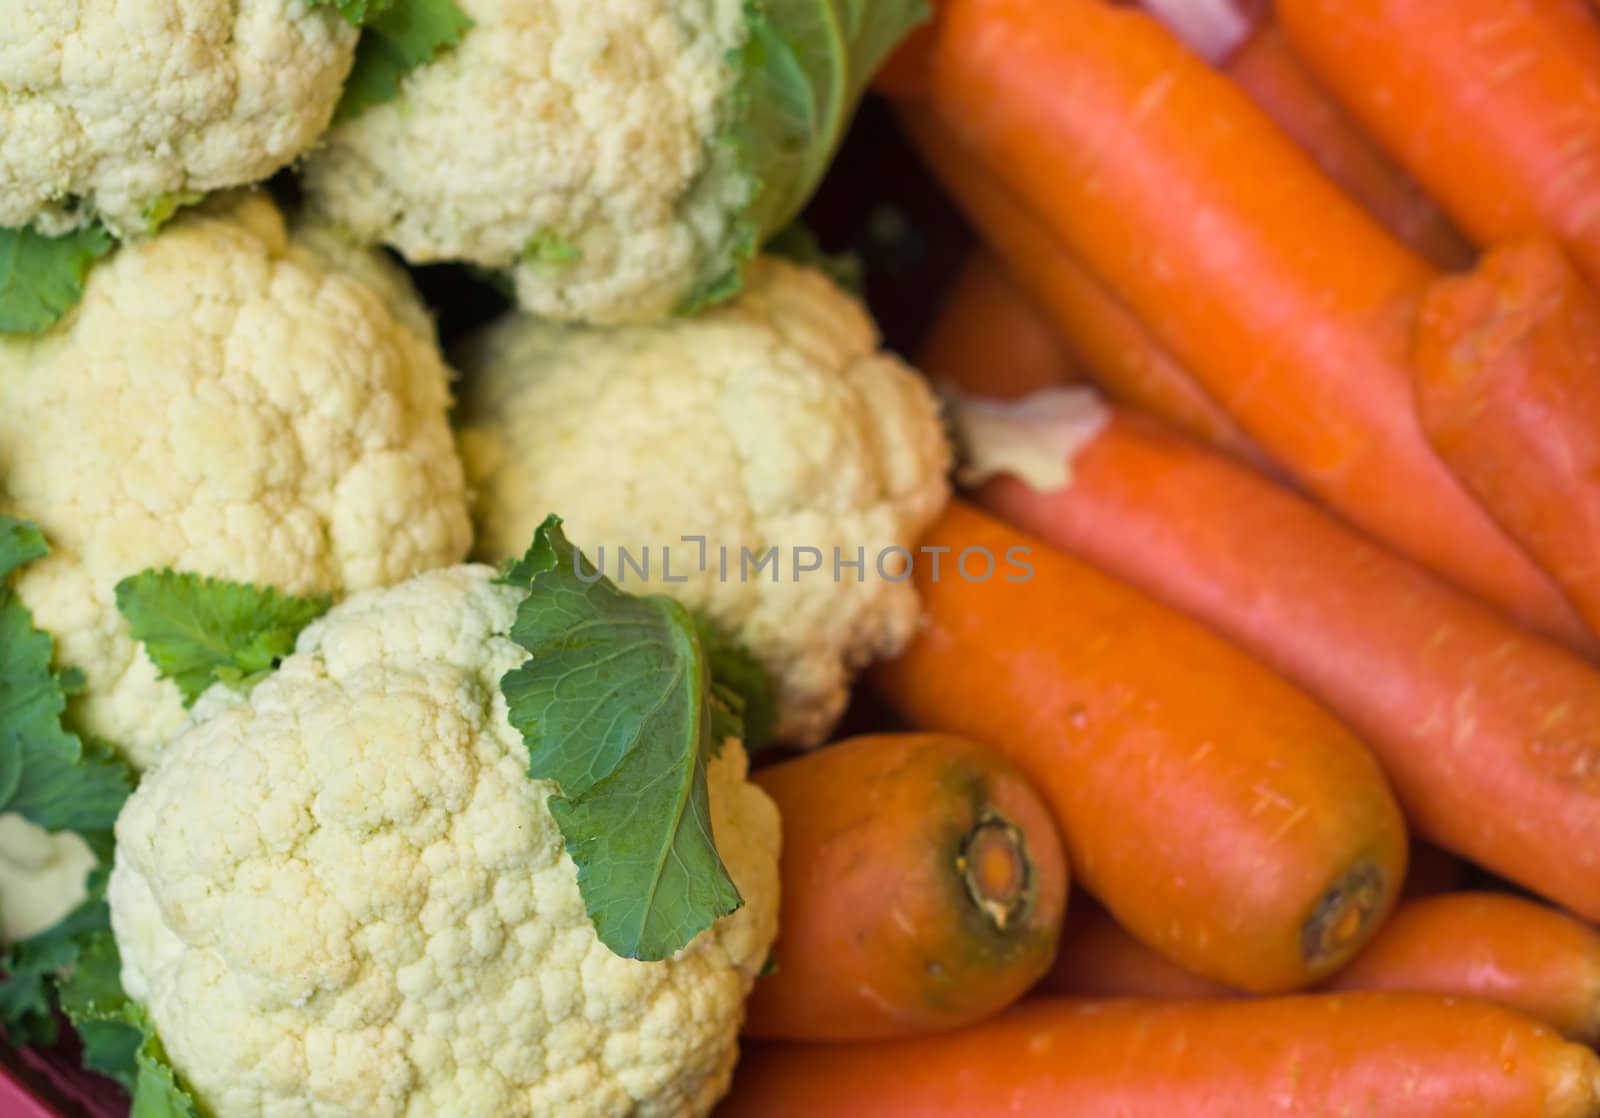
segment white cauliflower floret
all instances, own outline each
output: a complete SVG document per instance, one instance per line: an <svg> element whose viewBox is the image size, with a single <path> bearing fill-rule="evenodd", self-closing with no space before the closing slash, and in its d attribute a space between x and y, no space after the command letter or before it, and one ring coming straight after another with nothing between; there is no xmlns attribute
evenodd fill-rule
<svg viewBox="0 0 1600 1118"><path fill-rule="evenodd" d="M650 590L673 594L742 641L773 675L779 697L780 738L811 745L825 738L847 701L852 669L903 648L918 619L918 600L896 548L909 548L946 502L949 456L935 400L919 376L878 347L877 330L862 306L819 273L775 258L757 260L739 299L696 318L608 331L548 324L526 316L508 316L463 349L462 450L475 499L479 556L494 562L518 553L546 513L558 513L612 578L635 579L634 568L619 568L616 548L653 552ZM795 547L820 548L824 568L795 576ZM742 548L758 559L775 545L781 554L777 574L742 564ZM680 542L683 535L706 536L706 564L701 568L699 545ZM866 574L834 565L835 548L845 563L865 558ZM665 579L659 557L670 547L671 580Z"/></svg>
<svg viewBox="0 0 1600 1118"><path fill-rule="evenodd" d="M57 235L98 216L121 237L141 234L172 198L256 182L298 158L327 127L353 60L357 33L333 8L298 0L5 0L0 5L0 227L34 226L43 233Z"/></svg>
<svg viewBox="0 0 1600 1118"><path fill-rule="evenodd" d="M83 899L86 875L96 864L95 855L84 839L74 832L49 833L16 814L0 814L0 943L11 943L48 929Z"/></svg>
<svg viewBox="0 0 1600 1118"><path fill-rule="evenodd" d="M277 587L287 593L345 592L383 585L462 559L471 543L463 480L448 425L449 379L425 313L396 276L380 292L324 261L322 239L304 248L264 196L236 194L190 212L155 240L129 245L93 272L81 305L53 331L34 338L0 337L0 509L39 524L52 554L18 572L15 588L39 627L54 636L58 664L83 670L87 684L70 709L75 726L108 740L142 768L184 719L180 697L131 638L114 602L117 582L149 568L174 568Z"/></svg>
<svg viewBox="0 0 1600 1118"><path fill-rule="evenodd" d="M514 269L521 304L547 317L612 322L660 318L706 281L751 186L731 170L732 152L718 138L727 127L737 73L727 58L746 36L741 0L459 0L475 24L452 51L404 78L401 97L338 124L306 167L310 203L362 240L388 242L414 263L458 258L496 269Z"/></svg>
<svg viewBox="0 0 1600 1118"><path fill-rule="evenodd" d="M726 1088L734 1064L743 1004L776 934L779 827L775 805L746 779L744 750L730 740L708 773L716 846L746 903L665 962L639 962L613 955L596 937L546 799L553 787L527 778L528 749L510 723L499 680L528 655L507 636L524 591L495 583L488 567L456 567L352 598L302 633L296 653L246 699L214 688L132 797L117 822L117 858L108 893L127 991L145 1004L174 1065L215 1118L298 1114L304 1118L521 1118L534 1115L705 1115Z"/></svg>

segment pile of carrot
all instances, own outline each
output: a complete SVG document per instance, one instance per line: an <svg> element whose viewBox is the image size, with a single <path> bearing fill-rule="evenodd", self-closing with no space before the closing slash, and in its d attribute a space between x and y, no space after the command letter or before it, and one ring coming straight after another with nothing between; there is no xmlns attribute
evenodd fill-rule
<svg viewBox="0 0 1600 1118"><path fill-rule="evenodd" d="M745 1055L720 1115L1328 1116L1600 1116L1600 11L1586 0L1465 0L1448 6L1380 0L936 0L936 14L877 78L905 133L982 241L932 321L918 363L945 395L964 463L961 492L921 543L930 554L1015 556L1012 572L977 578L913 566L925 617L909 649L869 673L870 690L910 731L851 740L757 773L784 811L784 923L771 974L756 983Z"/></svg>

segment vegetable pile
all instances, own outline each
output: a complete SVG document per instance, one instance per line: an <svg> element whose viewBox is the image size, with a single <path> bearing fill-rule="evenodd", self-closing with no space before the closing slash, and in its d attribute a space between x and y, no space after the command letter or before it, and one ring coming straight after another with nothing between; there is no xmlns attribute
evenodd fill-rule
<svg viewBox="0 0 1600 1118"><path fill-rule="evenodd" d="M1388 0L155 0L24 3L0 25L0 1111L96 1118L1105 1115L1600 1118L1600 9L1581 0L1465 0L1449 14ZM870 88L853 153L832 166Z"/></svg>

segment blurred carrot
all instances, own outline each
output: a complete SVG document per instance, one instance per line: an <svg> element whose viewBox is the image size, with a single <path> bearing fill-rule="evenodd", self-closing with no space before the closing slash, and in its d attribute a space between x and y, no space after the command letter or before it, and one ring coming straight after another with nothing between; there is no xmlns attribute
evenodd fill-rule
<svg viewBox="0 0 1600 1118"><path fill-rule="evenodd" d="M1456 482L1422 437L1411 402L1406 349L1416 301L1433 273L1338 190L1229 80L1213 71L1149 16L1094 0L947 0L932 64L931 102L944 126L978 155L1161 340L1262 446L1312 491L1361 526L1544 631L1583 647L1593 641L1560 593Z"/></svg>
<svg viewBox="0 0 1600 1118"><path fill-rule="evenodd" d="M1087 997L1132 997L1173 1000L1237 997L1237 990L1194 974L1147 946L1119 925L1101 906L1082 896L1073 898L1056 959L1037 989L1042 993Z"/></svg>
<svg viewBox="0 0 1600 1118"><path fill-rule="evenodd" d="M1591 1046L1600 1040L1600 933L1567 915L1528 900L1498 893L1452 893L1407 902L1399 906L1385 926L1362 953L1326 985L1331 990L1438 992L1477 997L1519 1010L1554 1027L1571 1039Z"/></svg>
<svg viewBox="0 0 1600 1118"><path fill-rule="evenodd" d="M1162 417L1202 439L1267 469L1265 456L1218 403L1154 340L1144 326L1071 256L1047 226L1025 208L967 152L961 150L918 109L903 108L900 118L926 159L1038 307L1048 315L1087 373L1111 398ZM953 371L957 362L948 359L944 364ZM984 367L967 363L965 369Z"/></svg>
<svg viewBox="0 0 1600 1118"><path fill-rule="evenodd" d="M1337 721L1268 671L1178 613L956 500L923 539L913 572L924 608L924 625L904 655L873 672L879 694L914 725L982 740L1009 756L1037 786L1061 826L1074 875L1128 927L1188 968L1243 989L1268 992L1296 988L1329 973L1352 955L1386 913L1404 877L1405 838L1402 820L1373 760ZM928 550L944 559L936 574Z"/></svg>
<svg viewBox="0 0 1600 1118"><path fill-rule="evenodd" d="M1072 484L1045 493L1002 475L979 490L979 501L1016 525L1085 558L1209 626L1297 682L1355 730L1382 763L1413 827L1430 840L1595 919L1600 919L1600 671L1525 631L1363 538L1299 497L1138 417L1117 415L1071 457Z"/></svg>
<svg viewBox="0 0 1600 1118"><path fill-rule="evenodd" d="M1056 950L1067 896L1068 873L1060 841L1046 808L1024 778L994 750L961 739L937 734L890 734L858 737L756 772L754 779L775 801L782 817L782 928L773 952L774 972L759 979L748 1008L747 1035L832 1040L903 1036L967 1024L992 1015L1020 997L1048 968Z"/></svg>
<svg viewBox="0 0 1600 1118"><path fill-rule="evenodd" d="M1582 19L1569 0L1456 0L1447 7L1390 0L1279 0L1279 17L1295 48L1363 123L1482 245L1545 230L1559 236L1596 283L1600 277L1600 27Z"/></svg>
<svg viewBox="0 0 1600 1118"><path fill-rule="evenodd" d="M968 260L940 306L918 358L918 367L936 384L949 380L955 372L968 377L981 369L981 391L986 397L1001 399L1022 395L1043 384L1067 384L1077 379L1073 365L1051 323L1019 290L990 252L980 248Z"/></svg>
<svg viewBox="0 0 1600 1118"><path fill-rule="evenodd" d="M1594 631L1600 632L1600 302L1553 241L1534 239L1494 250L1473 275L1441 281L1424 303L1415 349L1416 393L1422 425L1436 451L1501 524L1559 581Z"/></svg>
<svg viewBox="0 0 1600 1118"><path fill-rule="evenodd" d="M1312 158L1320 168L1401 240L1441 269L1458 269L1473 261L1473 249L1423 190L1360 130L1296 57L1277 24L1267 20L1220 64L1223 71L1242 87L1252 101Z"/></svg>
<svg viewBox="0 0 1600 1118"><path fill-rule="evenodd" d="M1401 994L1351 994L1273 999L1166 1003L1043 999L1022 1004L993 1021L951 1033L874 1044L753 1046L744 1056L718 1118L997 1118L1028 1114L1099 1118L1332 1118L1356 1114L1368 1118L1591 1118L1600 1115L1600 1057L1522 1016L1486 1003Z"/></svg>

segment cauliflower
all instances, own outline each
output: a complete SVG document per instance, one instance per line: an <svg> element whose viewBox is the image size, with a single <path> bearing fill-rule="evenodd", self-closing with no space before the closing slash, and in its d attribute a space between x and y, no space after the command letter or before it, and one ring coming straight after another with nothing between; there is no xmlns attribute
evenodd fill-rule
<svg viewBox="0 0 1600 1118"><path fill-rule="evenodd" d="M262 180L303 153L327 127L352 63L358 33L331 7L286 0L4 0L0 16L0 227L32 227L48 235L60 234L100 217L120 237L140 234L172 208L174 198Z"/></svg>
<svg viewBox="0 0 1600 1118"><path fill-rule="evenodd" d="M523 595L482 566L434 571L392 588L353 596L302 633L296 652L247 698L213 688L120 815L108 898L128 995L144 1003L175 1068L215 1118L295 1114L307 1118L518 1118L529 1115L704 1115L729 1084L743 1004L776 935L778 820L772 801L746 780L744 751L731 739L708 770L711 817L718 848L746 903L661 963L614 956L597 938L547 800L554 786L527 778L528 749L509 721L500 679L528 656L508 635Z"/></svg>
<svg viewBox="0 0 1600 1118"><path fill-rule="evenodd" d="M41 526L53 552L17 574L16 591L39 627L54 636L58 663L83 670L87 685L70 710L75 726L110 741L142 768L184 719L180 697L130 638L113 599L119 579L162 565L278 587L290 593L345 592L386 584L463 559L471 541L461 471L447 423L448 377L424 313L394 276L378 291L319 256L323 241L290 236L274 206L260 195L234 195L187 213L159 238L126 247L92 275L82 305L55 330L35 338L0 338L0 508Z"/></svg>
<svg viewBox="0 0 1600 1118"><path fill-rule="evenodd" d="M520 305L544 317L600 323L643 322L729 290L757 241L789 220L813 189L874 66L923 11L914 0L880 0L870 18L837 0L775 4L733 0L462 0L474 24L454 50L406 77L398 99L336 125L305 169L311 204L360 238L390 244L415 263L455 259L513 272Z"/></svg>
<svg viewBox="0 0 1600 1118"><path fill-rule="evenodd" d="M918 619L918 598L893 547L910 548L946 502L949 455L935 400L919 376L879 349L876 328L862 307L818 272L776 258L761 258L738 300L693 319L607 331L549 324L527 316L509 316L469 342L462 351L462 451L475 500L479 557L495 562L515 554L548 509L561 509L577 539L607 547L612 561L592 549L589 557L618 577L617 547L656 552L653 589L675 595L746 645L774 677L779 699L778 737L810 745L825 737L847 703L852 668L902 649ZM823 569L795 575L792 548L820 548ZM744 569L741 548L758 558L776 545L780 570ZM835 547L847 563L865 555L866 572L832 567ZM699 545L680 542L685 534L706 536L704 565ZM661 552L670 547L671 579L662 578Z"/></svg>
<svg viewBox="0 0 1600 1118"><path fill-rule="evenodd" d="M71 831L49 833L18 815L0 814L0 943L12 943L50 928L83 898L85 877L96 864L96 855L81 836Z"/></svg>

